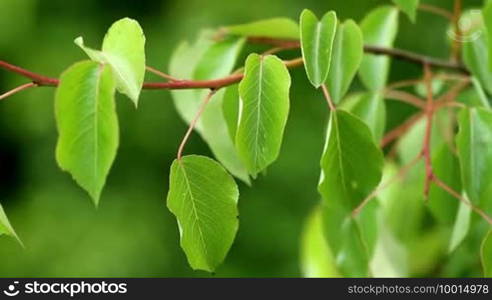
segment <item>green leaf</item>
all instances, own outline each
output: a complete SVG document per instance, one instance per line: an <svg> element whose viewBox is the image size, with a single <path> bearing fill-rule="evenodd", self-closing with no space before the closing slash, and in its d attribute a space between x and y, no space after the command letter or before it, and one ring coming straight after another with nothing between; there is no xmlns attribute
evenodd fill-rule
<svg viewBox="0 0 492 300"><path fill-rule="evenodd" d="M347 92L354 77L361 63L363 55L363 39L361 30L355 22L351 20L349 20L338 26L333 46L332 54L332 58L326 84L332 99L335 103L339 103Z"/></svg>
<svg viewBox="0 0 492 300"><path fill-rule="evenodd" d="M376 145L369 129L362 120L342 110L336 110L331 113L325 148L321 161L322 173L318 189L324 200L323 215L325 234L336 259L340 271L346 276L358 277L367 276L369 271L369 262L376 242L377 226L376 216L377 202L373 201L368 203L357 217L352 216L353 210L376 188L382 178L383 156L380 150Z"/></svg>
<svg viewBox="0 0 492 300"><path fill-rule="evenodd" d="M361 28L363 33L365 45L384 47L392 47L398 30L398 12L396 8L389 6L382 6L372 11L365 17L361 23ZM386 84L388 78L390 66L390 58L383 56L378 56L370 54L365 54L359 72L359 76L366 87L372 91L377 91L383 88Z"/></svg>
<svg viewBox="0 0 492 300"><path fill-rule="evenodd" d="M56 151L56 158L60 167L71 174L77 183L89 193L96 205L110 169L116 155L119 139L117 114L116 116L114 95L115 91L115 83L110 68L91 61L85 61L76 64L67 69L61 76L55 99L55 112L59 136Z"/></svg>
<svg viewBox="0 0 492 300"><path fill-rule="evenodd" d="M143 83L145 74L145 36L138 22L128 18L124 18L114 23L109 29L105 36L102 47L102 51L94 50L84 46L84 42L82 37L76 38L75 43L82 48L92 60L102 63L106 63L110 65L116 78L117 90L126 95L134 102L136 107L138 104L138 100Z"/></svg>
<svg viewBox="0 0 492 300"><path fill-rule="evenodd" d="M484 277L492 277L492 231L489 231L482 243L481 250L481 257Z"/></svg>
<svg viewBox="0 0 492 300"><path fill-rule="evenodd" d="M392 0L399 8L401 10L407 15L412 22L415 22L416 18L417 9L419 5L419 0Z"/></svg>
<svg viewBox="0 0 492 300"><path fill-rule="evenodd" d="M284 129L287 121L289 110L289 90L291 82L289 72L282 61L273 55L263 56L256 54L249 54L245 64L245 74L239 86L239 93L242 105L236 136L236 145L240 157L253 177L262 171L278 157L282 141Z"/></svg>
<svg viewBox="0 0 492 300"><path fill-rule="evenodd" d="M335 262L329 246L325 240L323 232L322 212L321 207L317 207L309 216L306 222L302 235L300 255L301 264L301 268L303 276L308 278L339 277Z"/></svg>
<svg viewBox="0 0 492 300"><path fill-rule="evenodd" d="M432 158L432 165L435 175L448 186L452 188L456 191L461 191L461 177L458 157L451 151L448 144L442 144L441 147L437 148ZM433 215L440 223L448 226L453 224L455 221L459 202L452 196L441 188L435 185L431 185L428 200L428 208Z"/></svg>
<svg viewBox="0 0 492 300"><path fill-rule="evenodd" d="M228 75L233 69L238 56L244 44L244 39L235 37L227 38L217 43L213 42L213 32L205 30L200 35L195 44L190 45L186 42L180 44L171 58L170 67L170 73L177 78L214 79ZM234 142L229 133L229 128L223 107L224 90L219 90L213 97L205 109L195 128L211 149L214 155L225 168L235 176L249 184L249 178L248 173L238 156L235 147ZM172 94L175 106L181 116L188 124L192 121L208 91L202 90L173 90Z"/></svg>
<svg viewBox="0 0 492 300"><path fill-rule="evenodd" d="M472 77L471 80L476 93L477 97L479 101L479 106L490 109L491 107L487 96L484 90L482 85L478 79L474 77Z"/></svg>
<svg viewBox="0 0 492 300"><path fill-rule="evenodd" d="M338 110L332 113L328 127L327 140L321 162L321 166L323 174L320 184L318 188L324 199L329 199L332 201L340 202L342 206L351 211L356 208L367 195L374 190L381 180L383 164L383 156L381 151L375 143L371 133L366 124L358 118L342 110Z"/></svg>
<svg viewBox="0 0 492 300"><path fill-rule="evenodd" d="M487 36L488 41L492 41L492 1L487 1L483 10L483 19L485 24ZM488 50L489 64L489 71L492 72L492 48L489 44Z"/></svg>
<svg viewBox="0 0 492 300"><path fill-rule="evenodd" d="M300 35L302 55L304 60L304 64L308 78L313 85L317 88L325 81L329 71L332 54L333 41L335 37L337 24L337 18L335 12L331 11L325 14L319 22L318 18L309 10L305 9L301 14L300 19L300 25L301 31Z"/></svg>
<svg viewBox="0 0 492 300"><path fill-rule="evenodd" d="M463 59L464 63L474 76L479 80L483 87L488 93L492 93L492 72L488 67L492 62L492 58L489 58L488 48L489 49L487 36L477 31L475 38L469 40L469 41L462 43ZM476 30L482 30L477 28Z"/></svg>
<svg viewBox="0 0 492 300"><path fill-rule="evenodd" d="M482 108L468 108L462 110L459 116L459 131L456 139L457 147L461 170L463 187L467 195L472 203L479 207L485 207L490 206L490 195L492 192L492 149L490 146L492 143L492 112Z"/></svg>
<svg viewBox="0 0 492 300"><path fill-rule="evenodd" d="M22 242L17 235L10 223L8 219L2 206L1 204L0 207L0 235L4 234L13 237L23 246Z"/></svg>
<svg viewBox="0 0 492 300"><path fill-rule="evenodd" d="M239 113L240 100L239 95L239 88L237 83L226 88L224 93L223 102L223 109L224 117L226 121L229 132L230 137L234 140L236 135Z"/></svg>
<svg viewBox="0 0 492 300"><path fill-rule="evenodd" d="M349 97L343 101L340 107L343 108L352 113L364 121L371 131L377 144L379 143L384 133L386 125L386 105L380 93L373 93L370 92L366 93L359 93Z"/></svg>
<svg viewBox="0 0 492 300"><path fill-rule="evenodd" d="M174 161L171 167L170 186L167 198L167 206L176 217L179 225L181 247L184 251L192 268L212 272L225 258L234 240L238 227L238 216L237 203L239 195L237 186L233 179L220 164L209 158L195 155L190 155Z"/></svg>
<svg viewBox="0 0 492 300"><path fill-rule="evenodd" d="M455 222L453 228L449 245L448 252L450 253L454 251L463 241L469 232L471 219L471 210L469 206L461 202L455 218Z"/></svg>
<svg viewBox="0 0 492 300"><path fill-rule="evenodd" d="M270 19L262 20L244 24L225 27L226 32L236 35L252 37L265 37L270 38L289 39L293 39L295 40L299 38L299 27L297 23L290 19L286 18L272 18Z"/></svg>

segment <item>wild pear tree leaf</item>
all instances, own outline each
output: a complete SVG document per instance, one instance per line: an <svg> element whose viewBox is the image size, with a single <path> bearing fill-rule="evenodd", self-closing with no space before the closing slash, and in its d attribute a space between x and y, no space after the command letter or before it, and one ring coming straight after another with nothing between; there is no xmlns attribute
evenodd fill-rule
<svg viewBox="0 0 492 300"><path fill-rule="evenodd" d="M328 127L327 140L321 162L321 166L323 174L320 184L318 188L324 199L328 199L331 201L341 202L341 206L351 211L356 208L365 197L379 184L382 175L383 161L383 156L381 151L375 143L370 131L363 121L349 113L342 110L337 110L331 115Z"/></svg>
<svg viewBox="0 0 492 300"><path fill-rule="evenodd" d="M468 234L470 229L471 215L471 208L467 205L461 202L458 209L457 213L455 217L455 220L449 244L448 251L450 253L454 251L461 244Z"/></svg>
<svg viewBox="0 0 492 300"><path fill-rule="evenodd" d="M299 27L297 23L290 19L286 18L272 18L270 19L262 20L244 24L229 26L225 27L225 31L231 34L243 36L262 37L272 38L287 39L291 39L295 40L299 38Z"/></svg>
<svg viewBox="0 0 492 300"><path fill-rule="evenodd" d="M1 204L0 206L0 235L4 234L10 236L14 238L23 246L22 242L17 235L15 231L11 225Z"/></svg>
<svg viewBox="0 0 492 300"><path fill-rule="evenodd" d="M217 43L213 42L213 31L204 30L200 35L195 43L191 45L187 42L180 44L172 56L170 64L170 73L177 78L191 78L201 80L218 78L228 75L233 69L238 56L244 44L244 39L235 37L227 38ZM235 176L249 184L249 178L248 173L238 156L233 140L229 133L229 128L223 107L223 99L225 92L222 88L215 94L205 109L195 128L209 146L215 156L224 167ZM208 91L202 90L173 90L172 94L175 106L182 118L188 123L192 121Z"/></svg>
<svg viewBox="0 0 492 300"><path fill-rule="evenodd" d="M489 57L490 48L488 35L483 33L490 31L484 27L484 21L481 17L481 15L471 15L470 12L465 12L462 18L469 16L474 23L474 27L471 28L467 34L472 37L466 43L462 43L463 61L474 77L476 77L480 82L485 90L490 94L492 94L492 71L489 67L492 63L492 57ZM485 20L488 24L491 20ZM486 14L484 10L484 17Z"/></svg>
<svg viewBox="0 0 492 300"><path fill-rule="evenodd" d="M209 158L203 156L191 155L174 161L171 167L170 182L167 200L167 205L171 212L176 216L180 233L180 244L186 255L191 268L212 272L225 258L234 240L238 227L238 216L237 203L239 195L237 186L233 179L220 164Z"/></svg>
<svg viewBox="0 0 492 300"><path fill-rule="evenodd" d="M239 113L240 100L239 93L239 88L237 83L226 88L224 92L223 101L223 111L226 122L229 130L229 134L234 141L236 135Z"/></svg>
<svg viewBox="0 0 492 300"><path fill-rule="evenodd" d="M316 207L307 219L302 236L300 253L301 265L301 269L304 277L310 278L339 277L335 262L329 246L325 240L322 217L322 211L321 207Z"/></svg>
<svg viewBox="0 0 492 300"><path fill-rule="evenodd" d="M337 23L337 18L335 12L331 11L325 14L320 21L310 10L305 9L301 14L300 19L300 35L302 55L304 60L304 64L308 78L312 84L317 88L325 81L329 71L332 54L332 49L336 31Z"/></svg>
<svg viewBox="0 0 492 300"><path fill-rule="evenodd" d="M70 173L78 184L88 192L96 205L110 169L116 155L119 140L118 123L114 100L115 84L110 68L91 61L84 61L74 65L64 72L61 76L55 99L55 112L59 136L56 151L56 158L60 168Z"/></svg>
<svg viewBox="0 0 492 300"><path fill-rule="evenodd" d="M485 6L483 10L483 19L485 23L486 31L487 35L487 39L491 44L492 42L492 1L485 2ZM489 71L492 72L492 48L489 43L488 50L489 66Z"/></svg>
<svg viewBox="0 0 492 300"><path fill-rule="evenodd" d="M376 240L377 228L375 202L369 202L355 218L352 214L353 210L376 188L382 178L383 156L380 150L376 145L369 129L362 120L342 110L339 109L331 113L324 153L321 160L322 173L318 189L324 200L323 215L326 238L336 258L337 264L343 275L354 277L367 276L369 271L369 263Z"/></svg>
<svg viewBox="0 0 492 300"><path fill-rule="evenodd" d="M462 191L460 169L458 157L453 153L448 144L442 144L441 147L437 148L432 157L432 165L434 173L438 178L456 191ZM452 196L441 188L435 185L431 185L428 200L428 207L433 216L442 224L448 226L452 225L455 221L458 210L458 201Z"/></svg>
<svg viewBox="0 0 492 300"><path fill-rule="evenodd" d="M389 6L383 6L373 10L365 17L361 23L361 27L364 38L364 44L369 45L383 47L392 47L395 40L398 28L398 12L396 8ZM370 54L365 54L359 71L359 75L362 81L367 88L372 91L377 91L383 88L386 84L388 78L390 66L390 58L383 56L378 56Z"/></svg>
<svg viewBox="0 0 492 300"><path fill-rule="evenodd" d="M379 143L384 133L386 125L386 106L381 94L376 92L368 92L366 93L361 93L355 94L349 97L342 102L340 107L343 108L352 113L364 121L371 131L376 142Z"/></svg>
<svg viewBox="0 0 492 300"><path fill-rule="evenodd" d="M335 103L339 103L347 92L354 77L361 63L363 55L363 39L361 30L355 22L351 20L347 20L347 21L339 25L336 31L336 35L333 44L332 57L326 84L332 99Z"/></svg>
<svg viewBox="0 0 492 300"><path fill-rule="evenodd" d="M490 195L492 192L492 148L489 146L492 145L492 112L483 108L469 108L463 109L459 115L459 131L456 139L457 147L461 170L463 187L470 201L479 207L490 207Z"/></svg>
<svg viewBox="0 0 492 300"><path fill-rule="evenodd" d="M263 56L256 54L250 54L246 60L244 77L239 85L239 93L242 105L236 136L236 146L240 157L251 175L255 177L278 157L289 112L289 92L291 81L289 73L285 65L280 59L273 55Z"/></svg>
<svg viewBox="0 0 492 300"><path fill-rule="evenodd" d="M488 278L492 277L492 231L489 231L482 243L481 250L481 257L484 277L488 277Z"/></svg>
<svg viewBox="0 0 492 300"><path fill-rule="evenodd" d="M76 38L75 43L82 48L92 60L102 63L106 63L110 65L116 78L117 90L126 95L134 102L137 107L140 93L143 84L145 73L145 37L142 29L137 21L128 18L124 18L112 24L105 36L102 47L102 51L94 50L85 46L82 37Z"/></svg>
<svg viewBox="0 0 492 300"><path fill-rule="evenodd" d="M412 22L415 22L416 18L417 9L419 5L419 0L392 0L399 8L401 10L407 15Z"/></svg>

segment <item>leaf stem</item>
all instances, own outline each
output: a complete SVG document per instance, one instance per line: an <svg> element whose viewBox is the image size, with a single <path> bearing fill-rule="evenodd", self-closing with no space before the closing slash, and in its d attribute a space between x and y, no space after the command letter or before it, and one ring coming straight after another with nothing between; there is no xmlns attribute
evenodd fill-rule
<svg viewBox="0 0 492 300"><path fill-rule="evenodd" d="M324 96L327 102L328 106L331 112L336 110L336 107L332 100L332 99L328 90L325 84L322 84L321 86L323 93Z"/></svg>
<svg viewBox="0 0 492 300"><path fill-rule="evenodd" d="M213 96L215 94L216 90L211 90L204 99L196 114L191 122L185 135L178 149L177 155L177 159L181 161L182 154L185 146L188 140L200 117L203 113L205 109L206 106L209 102Z"/></svg>
<svg viewBox="0 0 492 300"><path fill-rule="evenodd" d="M177 81L180 80L170 75L156 69L152 67L148 66L146 66L146 70L158 76L171 81Z"/></svg>
<svg viewBox="0 0 492 300"><path fill-rule="evenodd" d="M421 154L424 158L425 162L425 170L424 195L425 200L427 202L431 183L434 177L431 158L431 147L432 125L433 117L435 109L434 108L434 103L432 85L432 79L433 75L429 65L424 63L424 81L427 93L427 99L425 111L426 121L427 119L425 130L423 145Z"/></svg>
<svg viewBox="0 0 492 300"><path fill-rule="evenodd" d="M425 109L425 102L421 99L409 93L403 91L395 90L388 90L384 93L388 100L396 100L404 102L412 105L416 107L421 109Z"/></svg>
<svg viewBox="0 0 492 300"><path fill-rule="evenodd" d="M30 82L17 87L1 95L0 96L0 100L2 100L17 93L30 88L38 86L37 85L37 84L33 82Z"/></svg>
<svg viewBox="0 0 492 300"><path fill-rule="evenodd" d="M398 138L405 134L411 128L423 117L425 116L425 114L421 112L420 112L407 119L406 121L390 131L382 138L381 143L381 147L383 148L385 147L393 141Z"/></svg>
<svg viewBox="0 0 492 300"><path fill-rule="evenodd" d="M422 11L424 11L438 15L443 17L450 21L454 20L453 19L453 14L448 11L444 9L433 5L423 3L419 5L418 9Z"/></svg>

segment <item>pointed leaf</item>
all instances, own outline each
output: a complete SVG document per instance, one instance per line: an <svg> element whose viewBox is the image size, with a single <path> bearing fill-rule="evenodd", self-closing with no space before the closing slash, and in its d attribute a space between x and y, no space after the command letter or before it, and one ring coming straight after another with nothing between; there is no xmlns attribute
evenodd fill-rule
<svg viewBox="0 0 492 300"><path fill-rule="evenodd" d="M170 64L170 73L177 78L212 79L227 76L233 69L238 56L244 44L244 39L235 37L227 38L217 43L213 42L213 32L204 30L194 45L189 45L187 42L180 44L173 55ZM205 109L195 128L211 149L214 155L225 168L235 176L249 184L249 178L248 173L238 156L235 148L234 141L230 136L228 124L223 111L223 104L224 90L219 90L213 97ZM175 106L182 117L188 124L192 121L208 91L202 90L173 90L172 94Z"/></svg>
<svg viewBox="0 0 492 300"><path fill-rule="evenodd" d="M236 136L236 145L240 157L245 164L250 174L254 177L262 171L278 157L281 145L289 111L289 90L291 82L289 73L283 62L274 55L262 56L255 54L250 54L247 59L245 65L245 74L239 86L239 92L241 99L241 111Z"/></svg>
<svg viewBox="0 0 492 300"><path fill-rule="evenodd" d="M91 61L86 61L75 64L62 74L55 98L55 109L57 125L59 136L56 151L56 158L61 169L69 172L77 182L83 188L90 194L97 206L100 194L116 154L119 139L118 132L118 124L114 99L115 85L110 68Z"/></svg>
<svg viewBox="0 0 492 300"><path fill-rule="evenodd" d="M399 8L401 10L407 15L412 22L415 22L416 17L417 9L419 5L419 0L393 0L393 1Z"/></svg>
<svg viewBox="0 0 492 300"><path fill-rule="evenodd" d="M309 10L306 9L301 13L300 20L301 35L300 33L302 55L304 60L304 64L308 78L313 85L317 88L325 81L329 71L332 54L332 49L336 31L337 24L337 20L335 12L331 11L325 14L319 22L318 18Z"/></svg>
<svg viewBox="0 0 492 300"><path fill-rule="evenodd" d="M301 269L304 277L310 278L333 277L340 277L335 264L334 258L327 243L323 232L322 211L321 207L317 207L309 216L306 222L302 236L301 247L301 252L300 256L301 260Z"/></svg>
<svg viewBox="0 0 492 300"><path fill-rule="evenodd" d="M8 219L2 206L1 204L0 207L0 235L4 234L13 237L23 246L22 242L17 235L10 223Z"/></svg>
<svg viewBox="0 0 492 300"><path fill-rule="evenodd" d="M379 143L384 133L386 125L386 107L385 102L380 93L370 93L364 93L356 94L343 101L340 107L343 108L352 113L364 121L371 131L376 142Z"/></svg>
<svg viewBox="0 0 492 300"><path fill-rule="evenodd" d="M171 167L170 186L167 198L167 206L177 219L179 227L182 248L186 254L189 263L192 268L212 272L225 258L234 240L238 227L238 216L237 203L239 195L237 186L233 179L220 164L209 158L195 155L190 155L174 161Z"/></svg>
<svg viewBox="0 0 492 300"><path fill-rule="evenodd" d="M482 243L481 250L481 257L484 277L488 277L488 278L492 277L492 231L489 231Z"/></svg>
<svg viewBox="0 0 492 300"><path fill-rule="evenodd" d="M371 11L364 19L361 24L361 28L363 33L365 45L369 45L383 47L392 47L398 30L398 12L394 7L388 6L383 6ZM377 91L383 88L386 84L388 78L390 65L390 58L383 56L378 56L369 54L365 54L359 72L360 78L367 88L372 91Z"/></svg>
<svg viewBox="0 0 492 300"><path fill-rule="evenodd" d="M357 207L360 203L379 183L382 175L383 157L381 150L376 145L369 129L360 119L342 110L336 110L331 116L328 128L327 140L321 163L323 174L321 182L318 188L324 199L332 201L340 202L342 207L344 207L351 211Z"/></svg>
<svg viewBox="0 0 492 300"><path fill-rule="evenodd" d="M489 196L492 192L492 146L492 116L492 112L482 108L468 108L462 110L459 116L459 131L456 139L458 154L460 162L463 186L466 193L472 203L479 207L490 207L491 200Z"/></svg>
<svg viewBox="0 0 492 300"><path fill-rule="evenodd" d="M137 21L128 18L124 18L114 23L109 29L103 41L102 51L93 50L85 46L82 37L76 38L75 43L83 49L92 60L102 63L106 63L110 65L116 78L117 88L118 91L128 96L134 103L137 107L140 92L143 84L145 73L145 37L141 28Z"/></svg>
<svg viewBox="0 0 492 300"><path fill-rule="evenodd" d="M235 35L255 37L263 37L272 38L287 39L291 39L295 40L299 38L299 27L297 23L290 19L286 18L274 18L270 19L262 20L245 24L229 26L224 28L227 32Z"/></svg>
<svg viewBox="0 0 492 300"><path fill-rule="evenodd" d="M470 228L471 216L471 210L469 206L463 203L459 203L459 208L456 215L454 224L450 240L448 251L450 253L454 251L463 241L466 237L468 233Z"/></svg>
<svg viewBox="0 0 492 300"><path fill-rule="evenodd" d="M351 20L349 20L338 26L333 46L331 63L326 83L332 99L335 103L339 103L347 92L354 77L361 63L363 55L363 39L361 30L355 22Z"/></svg>

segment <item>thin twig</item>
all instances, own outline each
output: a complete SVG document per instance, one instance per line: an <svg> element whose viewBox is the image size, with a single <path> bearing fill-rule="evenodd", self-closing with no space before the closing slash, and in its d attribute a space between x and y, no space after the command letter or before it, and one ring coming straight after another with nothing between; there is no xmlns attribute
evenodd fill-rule
<svg viewBox="0 0 492 300"><path fill-rule="evenodd" d="M488 216L484 211L474 205L467 199L461 195L456 191L452 188L447 185L441 180L437 177L435 176L433 180L433 184L434 183L439 187L455 198L462 202L466 205L468 206L475 212L479 215L487 222L491 225L492 225L492 217Z"/></svg>
<svg viewBox="0 0 492 300"><path fill-rule="evenodd" d="M158 76L168 80L175 81L177 81L180 80L170 75L156 69L152 67L148 66L146 66L146 70Z"/></svg>
<svg viewBox="0 0 492 300"><path fill-rule="evenodd" d="M425 102L421 99L409 93L403 91L395 90L387 90L385 93L386 99L391 100L396 100L404 102L412 105L416 107L421 109L425 109Z"/></svg>
<svg viewBox="0 0 492 300"><path fill-rule="evenodd" d="M215 94L216 90L211 90L207 95L203 101L193 120L192 120L184 137L178 149L177 158L179 160L181 159L184 148L190 136L198 121L200 117L204 111L206 106L209 102L213 96Z"/></svg>
<svg viewBox="0 0 492 300"><path fill-rule="evenodd" d="M427 4L421 3L418 8L419 10L424 11L438 15L443 17L451 21L453 20L453 14L446 10L439 7Z"/></svg>
<svg viewBox="0 0 492 300"><path fill-rule="evenodd" d="M327 102L328 106L331 112L336 110L336 107L332 100L332 99L328 90L325 84L322 84L321 86L323 93L324 96Z"/></svg>
<svg viewBox="0 0 492 300"><path fill-rule="evenodd" d="M422 155L425 161L425 170L424 195L426 202L428 198L430 188L430 184L434 177L431 158L431 146L432 126L434 111L432 83L432 79L433 75L431 70L428 64L424 64L424 80L427 93L427 99L425 111L426 120L427 120L426 124L423 144L422 151Z"/></svg>
<svg viewBox="0 0 492 300"><path fill-rule="evenodd" d="M419 155L406 165L401 168L396 175L391 178L386 182L380 185L363 200L352 212L352 216L355 217L359 214L364 207L383 190L387 188L397 180L404 177L413 166L421 160L422 157L423 156Z"/></svg>
<svg viewBox="0 0 492 300"><path fill-rule="evenodd" d="M411 128L426 114L422 113L419 113L414 115L398 126L390 131L382 138L381 143L381 147L383 148L396 139L400 137L406 133Z"/></svg>
<svg viewBox="0 0 492 300"><path fill-rule="evenodd" d="M454 31L455 36L452 43L451 56L451 60L457 63L460 59L460 55L461 43L462 32L461 27L459 23L462 11L462 1L460 0L454 0L454 4L452 20L454 29L455 33Z"/></svg>
<svg viewBox="0 0 492 300"><path fill-rule="evenodd" d="M38 86L37 85L37 84L33 82L30 82L17 87L1 95L0 96L0 100L2 100L17 93L30 88Z"/></svg>

